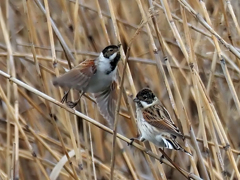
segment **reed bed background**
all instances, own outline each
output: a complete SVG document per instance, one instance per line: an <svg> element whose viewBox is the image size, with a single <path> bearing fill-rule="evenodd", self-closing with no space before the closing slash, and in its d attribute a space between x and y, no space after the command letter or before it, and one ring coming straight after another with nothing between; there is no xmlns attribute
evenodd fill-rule
<svg viewBox="0 0 240 180"><path fill-rule="evenodd" d="M0 5L0 139L0 179L82 179L141 179L210 179L240 179L239 167L240 123L239 82L240 64L239 39L240 1L221 0L217 1L207 0L147 0L45 0L1 0ZM53 78L65 72L64 68L71 68L87 58L95 58L106 45L122 43L121 58L118 68L119 102L115 126L109 126L99 113L91 94L81 99L81 103L73 111L60 101L65 91L52 85ZM145 87L151 88L167 108L174 120L186 137L182 144L192 153L193 158L183 153L165 149L165 156L152 144L135 142L132 146L128 146L129 138L136 137L138 133L135 121L135 106L132 100L138 91ZM78 99L78 91L71 91L71 99ZM117 128L119 133L114 141L113 135Z"/></svg>

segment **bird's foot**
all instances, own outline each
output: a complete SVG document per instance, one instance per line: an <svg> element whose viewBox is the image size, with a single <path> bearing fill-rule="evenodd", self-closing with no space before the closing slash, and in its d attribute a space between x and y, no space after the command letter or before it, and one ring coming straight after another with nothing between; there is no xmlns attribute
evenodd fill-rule
<svg viewBox="0 0 240 180"><path fill-rule="evenodd" d="M67 106L71 108L72 108L76 107L79 102L81 97L84 93L84 91L81 92L79 99L73 102L74 101L67 101L69 92L70 90L66 91L65 91L64 95L61 101L61 103L62 103L66 102Z"/></svg>
<svg viewBox="0 0 240 180"><path fill-rule="evenodd" d="M131 146L133 143L135 139L134 138L130 138L131 141L126 143L129 145L127 146Z"/></svg>
<svg viewBox="0 0 240 180"><path fill-rule="evenodd" d="M73 102L71 101L66 102L67 106L71 108L72 108L76 107L80 100L80 97L79 99Z"/></svg>
<svg viewBox="0 0 240 180"><path fill-rule="evenodd" d="M161 155L160 160L161 165L163 162L162 160L164 159L164 155Z"/></svg>
<svg viewBox="0 0 240 180"><path fill-rule="evenodd" d="M132 142L128 143L128 145L132 145L135 140L137 140L141 142L145 141L145 139L141 137L136 137L138 138L130 138L131 141Z"/></svg>

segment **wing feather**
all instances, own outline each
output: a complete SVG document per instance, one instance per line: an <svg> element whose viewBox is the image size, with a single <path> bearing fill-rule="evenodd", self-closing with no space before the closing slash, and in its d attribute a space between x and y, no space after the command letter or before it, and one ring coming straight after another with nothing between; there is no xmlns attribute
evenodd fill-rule
<svg viewBox="0 0 240 180"><path fill-rule="evenodd" d="M117 99L117 91L116 93L117 88L117 84L114 80L111 85L103 91L98 93L95 93L96 102L99 109L101 115L106 119L109 124L110 127L113 127L113 123L115 119L115 111Z"/></svg>
<svg viewBox="0 0 240 180"><path fill-rule="evenodd" d="M89 80L92 76L92 75L96 73L97 69L96 71L95 61L93 60L85 60L85 61L81 63L77 66L66 73L58 77L53 80L53 84L56 86L67 87L76 89L80 91L80 90L84 90L85 87L87 87Z"/></svg>
<svg viewBox="0 0 240 180"><path fill-rule="evenodd" d="M143 116L146 121L151 125L163 132L166 132L179 137L183 137L182 133L180 132L178 128L174 123L171 118L169 113L168 112L165 107L160 104L157 104L153 106L145 109L143 111Z"/></svg>

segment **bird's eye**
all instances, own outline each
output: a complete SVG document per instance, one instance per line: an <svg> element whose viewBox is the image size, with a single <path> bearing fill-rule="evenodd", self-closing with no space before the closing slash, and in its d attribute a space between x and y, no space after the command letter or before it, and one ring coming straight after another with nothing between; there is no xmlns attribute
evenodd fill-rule
<svg viewBox="0 0 240 180"><path fill-rule="evenodd" d="M114 50L112 48L108 50L111 52Z"/></svg>
<svg viewBox="0 0 240 180"><path fill-rule="evenodd" d="M143 95L143 98L146 99L147 97L147 95Z"/></svg>

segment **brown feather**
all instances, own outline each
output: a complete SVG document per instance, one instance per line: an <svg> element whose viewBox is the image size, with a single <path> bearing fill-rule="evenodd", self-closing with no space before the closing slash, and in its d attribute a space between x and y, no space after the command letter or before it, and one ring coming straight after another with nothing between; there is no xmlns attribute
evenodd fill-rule
<svg viewBox="0 0 240 180"><path fill-rule="evenodd" d="M117 98L117 94L116 90L117 84L114 80L111 85L103 91L98 93L95 93L94 96L95 96L97 105L101 114L108 122L110 127L113 127L113 123L115 118L115 111Z"/></svg>
<svg viewBox="0 0 240 180"><path fill-rule="evenodd" d="M97 70L95 64L95 60L85 60L85 61L81 63L77 66L66 73L58 77L53 80L53 85L57 86L73 88L78 90L80 91L85 89L83 88L86 88L89 82L89 80L92 76L92 75L96 73Z"/></svg>
<svg viewBox="0 0 240 180"><path fill-rule="evenodd" d="M150 107L143 110L143 116L146 121L147 122L151 125L163 132L166 132L171 134L182 138L183 136L172 120L169 113L168 112L161 104L157 104L155 105Z"/></svg>

